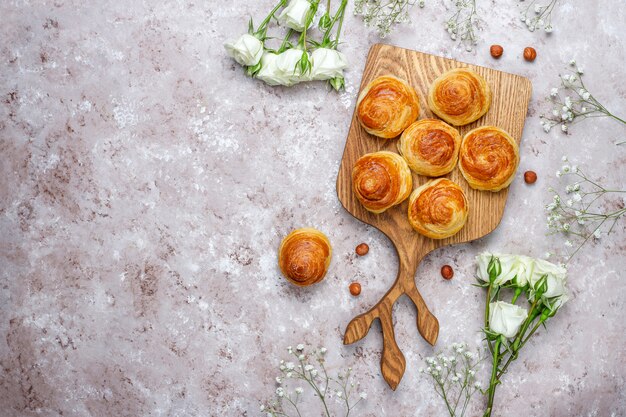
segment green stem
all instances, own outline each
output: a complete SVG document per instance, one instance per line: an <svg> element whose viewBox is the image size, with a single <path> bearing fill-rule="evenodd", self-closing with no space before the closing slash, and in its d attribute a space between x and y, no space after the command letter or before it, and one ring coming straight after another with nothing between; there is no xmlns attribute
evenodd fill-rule
<svg viewBox="0 0 626 417"><path fill-rule="evenodd" d="M257 33L264 29L274 15L286 2L286 0L280 0L277 5L273 8L269 15L262 21L257 30Z"/></svg>
<svg viewBox="0 0 626 417"><path fill-rule="evenodd" d="M495 344L494 349L492 365L492 371L491 375L489 388L488 390L489 394L487 408L483 416L484 417L490 417L492 412L495 394L496 387L499 382L497 376L497 372L499 364L500 347L501 341L499 336Z"/></svg>
<svg viewBox="0 0 626 417"><path fill-rule="evenodd" d="M280 53L284 52L290 39L294 31L294 30L290 28L287 32L287 33L282 42L277 52L280 54Z"/></svg>
<svg viewBox="0 0 626 417"><path fill-rule="evenodd" d="M306 36L308 27L310 26L315 16L319 4L319 0L315 0L311 2L311 5L304 23L304 28L299 39L299 45L306 51Z"/></svg>
<svg viewBox="0 0 626 417"><path fill-rule="evenodd" d="M515 352L515 354L510 356L501 369L498 375L498 379L502 377L506 371L509 365L517 358L517 354L530 338L537 330L539 327L543 322L544 321L539 320L525 339L524 339Z"/></svg>
<svg viewBox="0 0 626 417"><path fill-rule="evenodd" d="M487 290L487 299L485 307L484 322L484 327L485 329L489 329L489 313L490 315L489 309L489 305L491 301L491 292L492 288L491 284L490 284ZM487 344L491 354L493 355L494 351L490 341L488 340L487 339Z"/></svg>

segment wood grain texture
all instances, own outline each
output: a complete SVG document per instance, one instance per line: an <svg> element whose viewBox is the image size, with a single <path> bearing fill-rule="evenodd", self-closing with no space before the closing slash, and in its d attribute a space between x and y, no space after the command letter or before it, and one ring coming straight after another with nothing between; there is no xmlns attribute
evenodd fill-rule
<svg viewBox="0 0 626 417"><path fill-rule="evenodd" d="M373 321L379 318L383 333L383 351L381 359L381 369L383 376L391 388L395 390L404 374L406 361L395 340L392 318L392 308L397 299L405 293L417 307L417 326L420 333L432 346L436 343L439 330L438 320L432 315L417 289L414 276L419 263L430 251L443 246L471 241L486 235L495 229L501 220L507 199L508 188L496 193L474 190L470 188L457 167L445 177L459 184L468 197L470 210L466 225L458 234L442 240L433 240L420 235L411 228L407 218L408 200L380 214L373 214L364 209L352 191L351 174L354 164L359 157L367 153L383 150L397 152L397 139L384 140L368 134L358 123L355 112L348 135L337 181L337 193L342 204L354 217L379 229L392 241L397 251L400 264L396 280L389 290L374 307L354 318L347 326L343 344L351 344L366 336ZM530 81L524 77L418 52L382 44L374 44L370 50L361 82L360 90L376 77L390 74L406 80L417 92L420 98L420 119L436 116L429 111L426 100L429 87L438 76L450 69L464 67L471 69L484 77L492 88L493 95L491 107L485 116L470 124L459 128L461 135L478 126L493 125L508 131L519 144L521 138L532 89ZM413 174L414 189L423 184L430 178Z"/></svg>

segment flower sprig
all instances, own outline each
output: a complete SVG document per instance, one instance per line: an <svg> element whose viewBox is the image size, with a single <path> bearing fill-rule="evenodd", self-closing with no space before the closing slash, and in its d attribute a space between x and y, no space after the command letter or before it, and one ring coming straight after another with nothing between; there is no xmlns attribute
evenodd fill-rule
<svg viewBox="0 0 626 417"><path fill-rule="evenodd" d="M405 23L409 21L409 12L414 5L418 4L421 9L425 6L424 0L355 0L354 13L356 15L362 16L366 27L375 27L381 39L387 37L393 30L397 24Z"/></svg>
<svg viewBox="0 0 626 417"><path fill-rule="evenodd" d="M469 346L465 343L453 343L447 350L452 355L448 356L445 351L439 352L435 357L427 357L425 360L427 367L420 369L420 372L429 375L433 381L435 392L442 398L451 417L463 417L473 395L478 391L482 392L482 385L476 379L476 369L482 360L479 354L475 354L466 348Z"/></svg>
<svg viewBox="0 0 626 417"><path fill-rule="evenodd" d="M520 0L520 2L524 3L520 12L520 19L525 24L529 31L533 32L536 30L543 28L546 33L550 33L553 31L552 20L552 14L558 3L558 0L551 0L545 4L541 4L534 0L528 1Z"/></svg>
<svg viewBox="0 0 626 417"><path fill-rule="evenodd" d="M583 78L584 71L582 67L578 66L575 60L571 60L570 65L571 69L565 74L560 76L560 86L552 88L549 96L547 100L552 103L553 108L550 115L540 115L541 124L545 132L549 132L554 126L560 125L562 132L567 133L571 125L587 118L600 117L609 117L626 125L626 121L612 113L595 98L588 90L584 83Z"/></svg>
<svg viewBox="0 0 626 417"><path fill-rule="evenodd" d="M248 33L243 35L235 41L224 44L228 54L244 67L247 75L259 79L272 86L278 85L291 86L301 82L317 80L327 80L334 89L339 90L344 87L343 71L348 65L346 58L337 49L346 7L348 0L341 0L337 11L331 16L330 0L326 0L327 8L317 25L323 35L321 42L311 37L313 24L321 0L283 0L279 1L259 26L255 28L252 19L249 23ZM266 45L268 26L273 19L288 29L278 49L272 49ZM297 41L291 39L297 34Z"/></svg>
<svg viewBox="0 0 626 417"><path fill-rule="evenodd" d="M621 196L626 196L626 190L608 188L600 184L600 182L587 176L578 166L569 163L568 159L565 155L562 159L564 165L556 174L557 178L566 178L568 183L560 191L550 186L549 191L553 193L552 200L545 208L548 213L547 226L550 234L562 234L566 239L563 245L571 251L567 256L567 262L588 242L599 240L603 234L610 235L618 221L626 215L625 198L612 199L608 197Z"/></svg>
<svg viewBox="0 0 626 417"><path fill-rule="evenodd" d="M445 27L452 40L461 42L465 47L468 52L472 50L474 46L478 43L478 32L480 28L481 21L478 15L476 5L476 0L454 0L454 4L456 11L446 22Z"/></svg>
<svg viewBox="0 0 626 417"><path fill-rule="evenodd" d="M305 394L305 387L309 388L314 396L320 400L321 415L331 417L332 404L329 400L333 399L345 409L345 416L348 417L350 413L361 401L366 399L367 395L364 391L358 392L359 384L352 376L352 369L348 368L345 372L330 377L325 366L326 348L322 347L318 349L307 350L303 344L298 344L295 349L290 346L286 349L293 359L288 361L281 360L279 366L280 375L275 378L277 386L274 398L262 404L260 410L267 413L267 417L287 417L291 415L301 417L301 412L298 405ZM298 385L292 392L289 385ZM353 400L356 394L356 401Z"/></svg>
<svg viewBox="0 0 626 417"><path fill-rule="evenodd" d="M517 359L520 351L539 328L558 312L568 299L566 284L566 272L565 268L540 259L535 259L524 256L484 253L477 257L477 273L478 285L487 289L487 297L485 305L484 328L487 344L492 356L492 369L489 386L487 390L488 398L487 409L482 417L490 417L494 409L494 401L496 389L511 363ZM516 304L522 295L526 297L528 308ZM510 302L500 300L510 295Z"/></svg>

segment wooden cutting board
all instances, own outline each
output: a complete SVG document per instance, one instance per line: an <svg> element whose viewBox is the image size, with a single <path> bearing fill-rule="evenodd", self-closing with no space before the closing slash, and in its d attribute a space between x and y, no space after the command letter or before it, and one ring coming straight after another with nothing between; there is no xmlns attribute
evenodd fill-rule
<svg viewBox="0 0 626 417"><path fill-rule="evenodd" d="M383 376L391 388L395 390L404 373L406 361L395 340L392 318L392 308L397 299L405 293L417 307L417 326L420 333L432 346L436 343L439 330L438 320L431 313L416 287L414 276L419 262L430 252L439 247L471 241L486 235L495 229L501 220L507 199L508 188L496 193L474 190L470 188L457 167L445 177L451 179L462 187L468 198L470 209L466 225L459 233L447 239L435 240L422 236L412 229L407 219L408 199L401 204L381 214L373 214L364 209L355 196L352 189L351 172L357 159L367 153L383 150L397 152L397 139L386 140L377 138L367 133L358 123L355 112L353 116L337 180L338 197L345 209L358 219L379 229L392 241L397 251L400 264L396 280L390 289L374 307L354 318L347 326L343 344L351 344L363 338L368 332L373 320L380 319L383 335L383 350L381 360L381 369ZM374 44L370 50L361 82L360 90L376 77L390 74L406 80L417 92L420 98L420 118L436 117L428 108L426 99L429 86L440 75L450 69L464 67L471 69L484 77L492 88L493 96L490 109L485 116L473 123L459 128L461 135L476 127L490 125L499 127L509 132L518 143L521 139L532 88L531 83L527 78L432 55L383 44ZM413 174L414 189L423 184L430 178ZM515 182L521 180L518 172Z"/></svg>

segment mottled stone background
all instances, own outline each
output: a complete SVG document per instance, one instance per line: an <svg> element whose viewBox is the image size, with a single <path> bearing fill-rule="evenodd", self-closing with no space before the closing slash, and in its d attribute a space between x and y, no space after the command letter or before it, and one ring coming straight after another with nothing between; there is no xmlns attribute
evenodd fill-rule
<svg viewBox="0 0 626 417"><path fill-rule="evenodd" d="M376 302L396 276L396 256L386 237L349 216L340 206L335 193L335 179L367 51L379 38L351 13L346 17L343 50L351 62L344 92L338 94L319 83L275 89L248 78L224 52L221 44L245 31L249 14L260 20L274 1L229 2L180 0L154 1L4 0L0 5L0 408L2 416L256 416L260 401L272 396L278 360L286 357L285 346L300 343L329 348L329 367L334 371L351 365L369 398L353 413L358 416L442 416L445 412L426 378L417 372L432 350L416 333L413 307L404 300L395 308L397 339L407 358L407 372L397 392L389 391L379 371L380 332L377 323L368 337L354 346L341 346L342 331L350 319ZM438 347L461 339L479 345L484 293L471 285L474 255L485 249L517 252L537 256L562 247L564 239L546 236L544 206L564 152L596 179L624 189L626 154L624 126L607 119L593 119L574 126L570 135L542 133L538 116L547 109L543 99L571 57L584 66L589 89L613 112L626 115L624 78L626 6L623 1L561 3L555 14L553 35L528 32L518 19L517 1L479 1L480 12L486 20L478 50L470 53L452 43L442 27L450 2L427 0L425 9L412 9L413 22L398 29L386 42L524 75L533 80L534 92L522 144L522 161L501 226L490 236L473 243L442 249L426 257L416 276L418 286L442 325ZM531 343L511 369L497 395L498 416L626 416L625 255L625 229L622 221L612 235L586 246L569 265L572 300ZM311 289L296 289L282 279L276 266L276 250L284 234L303 225L326 231L335 249L327 280ZM535 64L522 61L520 51L529 44L539 51ZM356 260L352 249L363 240L371 246L370 255ZM521 172L533 168L540 178L533 187L522 183ZM498 62L488 56L489 44L503 44L506 53ZM450 263L457 273L451 282L440 279L439 267ZM363 283L363 295L353 299L346 288L353 279ZM483 403L476 400L469 415L478 416Z"/></svg>

